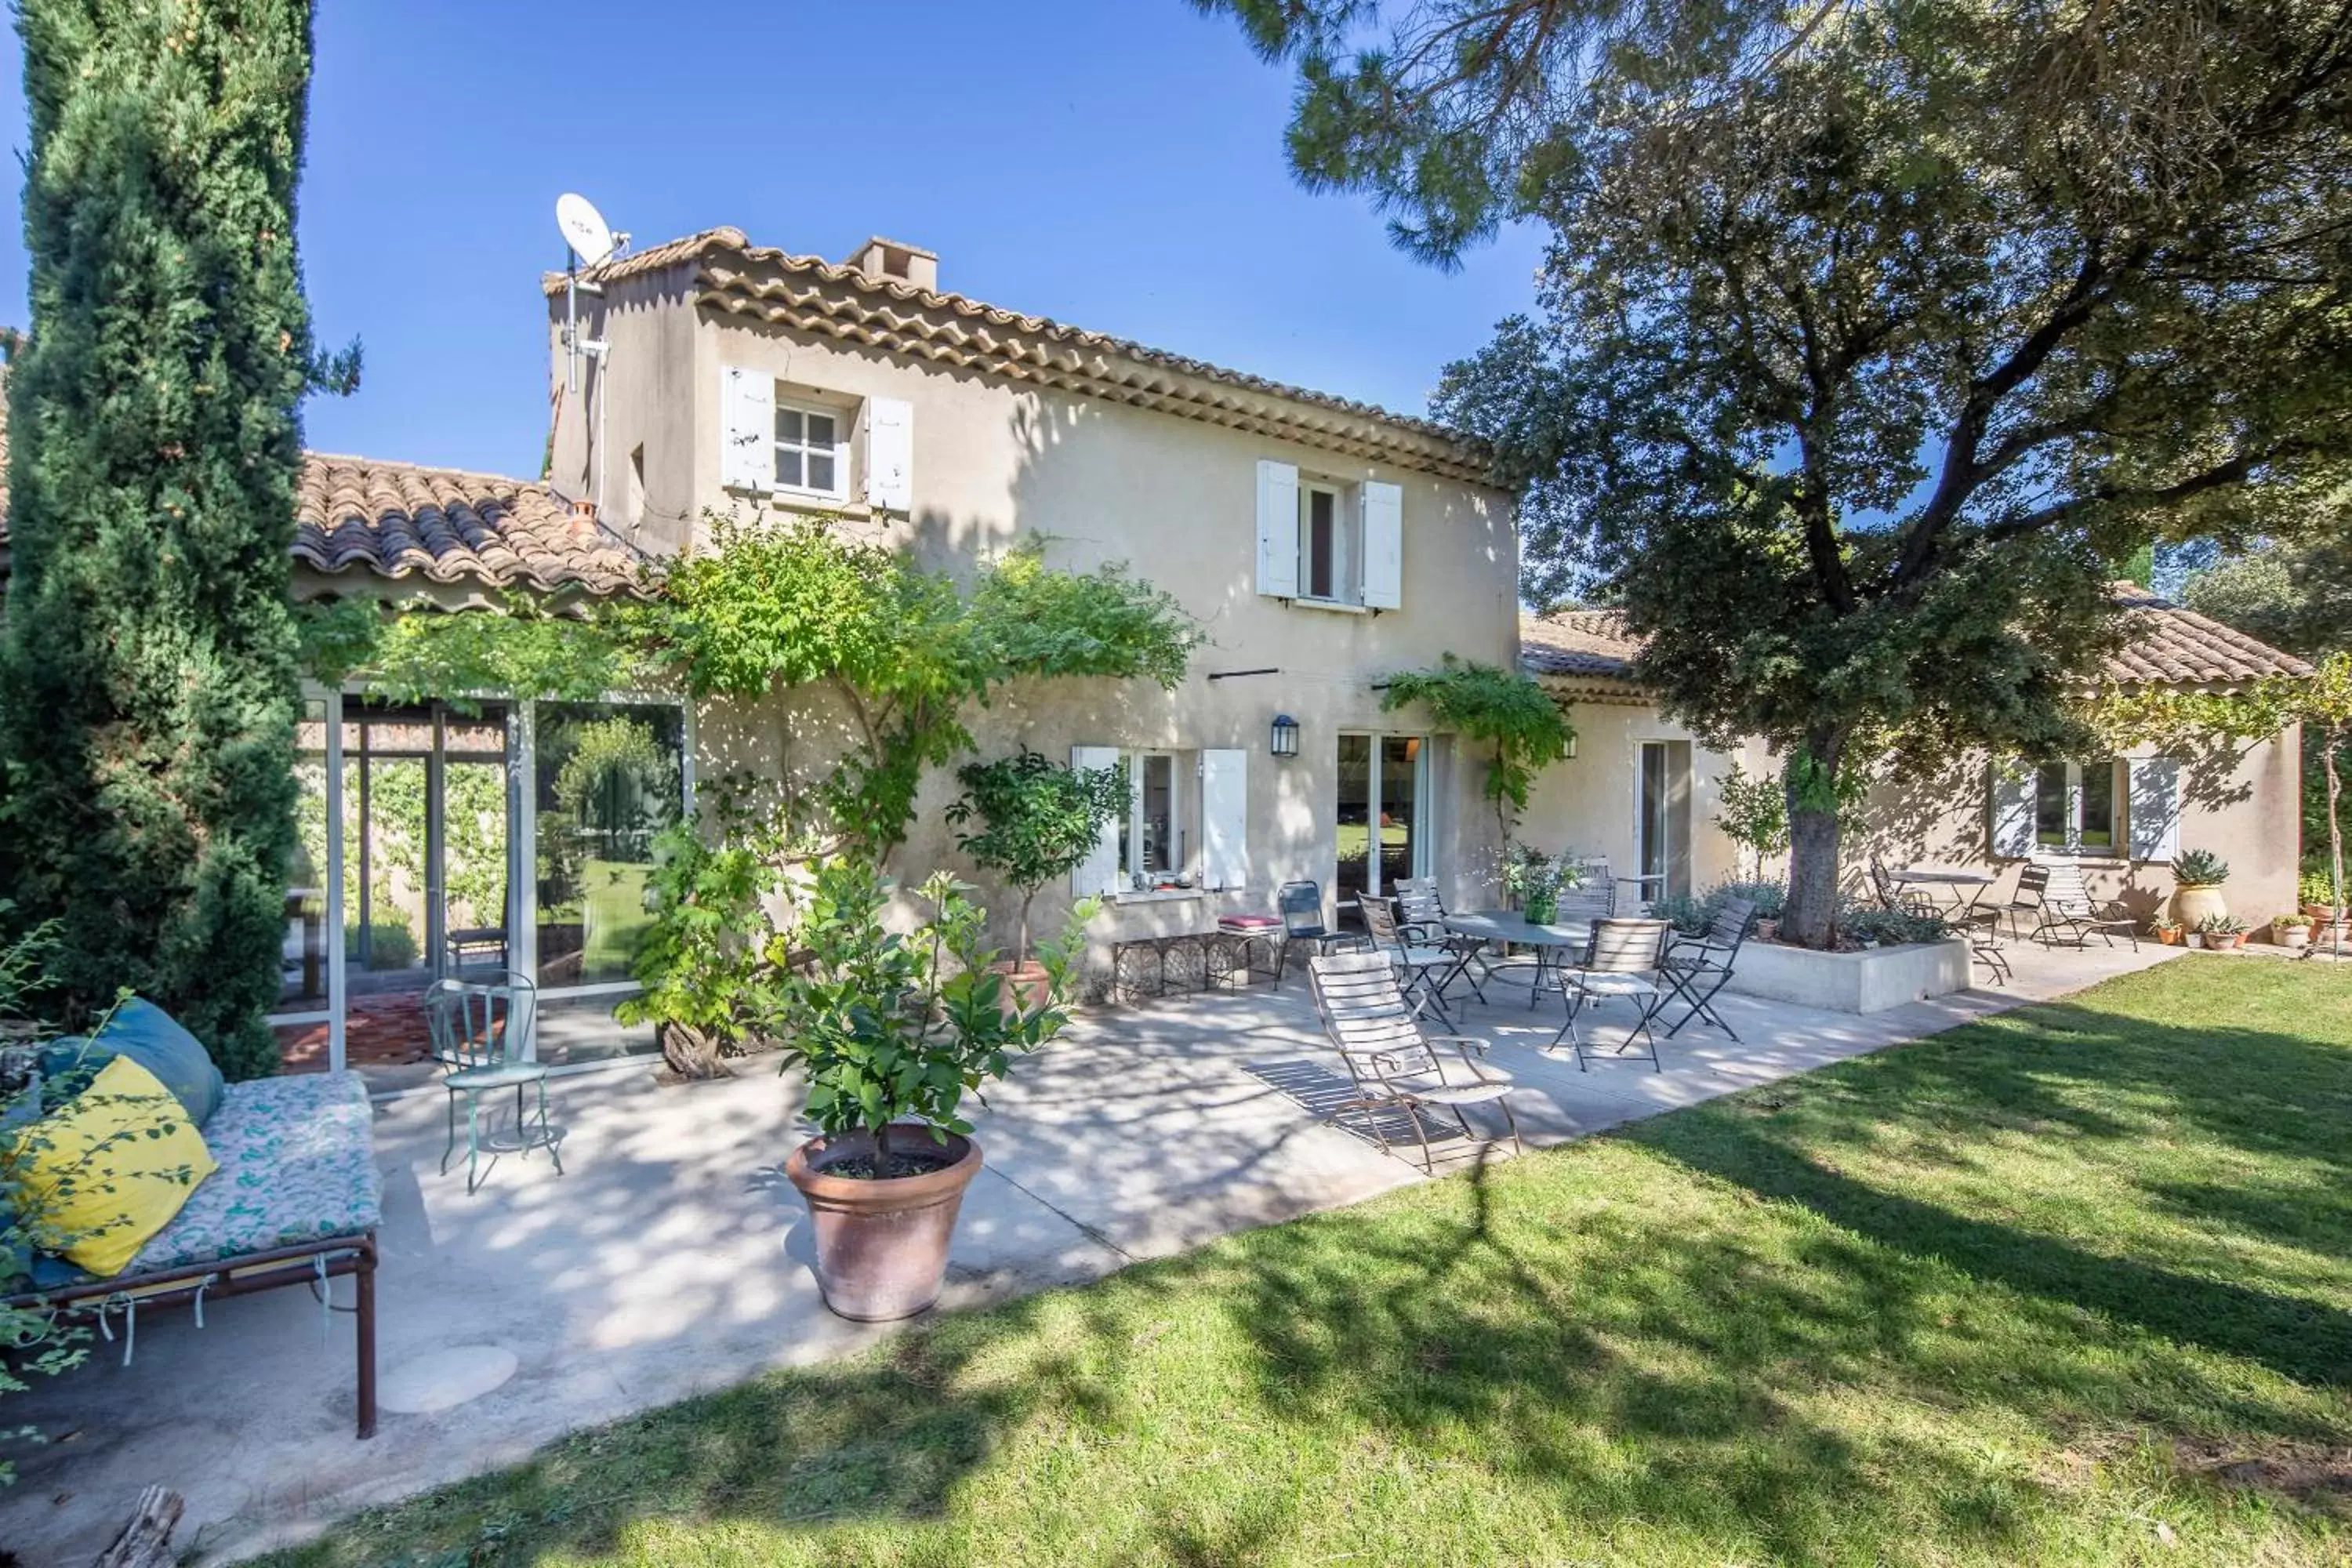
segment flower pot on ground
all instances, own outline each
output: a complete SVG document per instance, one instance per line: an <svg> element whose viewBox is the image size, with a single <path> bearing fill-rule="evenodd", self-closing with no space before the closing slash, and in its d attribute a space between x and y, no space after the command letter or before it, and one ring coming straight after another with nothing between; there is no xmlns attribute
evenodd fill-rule
<svg viewBox="0 0 2352 1568"><path fill-rule="evenodd" d="M2314 920L2303 913L2291 913L2275 917L2271 924L2272 942L2282 946L2300 949L2309 945Z"/></svg>
<svg viewBox="0 0 2352 1568"><path fill-rule="evenodd" d="M782 983L778 1021L787 1065L805 1068L809 1088L803 1113L820 1131L786 1161L786 1173L807 1204L814 1234L817 1279L829 1308L858 1321L911 1317L935 1303L943 1281L962 1194L982 1159L961 1106L964 1096L1007 1074L1015 1057L1046 1043L1066 1025L1068 994L1097 900L1081 900L1057 940L1037 945L1042 990L1011 984L985 939L987 911L970 899L971 889L940 872L919 889L934 913L914 931L892 931L884 921L894 889L870 863L843 859L815 864L791 938L806 958ZM1007 998L1008 988L1039 998L1031 1005Z"/></svg>
<svg viewBox="0 0 2352 1568"><path fill-rule="evenodd" d="M2191 949L2202 949L2205 945L2205 939L2202 933L2196 931L2187 931L2183 938L2184 945Z"/></svg>
<svg viewBox="0 0 2352 1568"><path fill-rule="evenodd" d="M2231 872L2228 864L2210 850L2195 849L2183 852L2173 860L2171 868L2176 880L2173 917L2190 931L2201 930L2211 920L2228 913L2221 889Z"/></svg>
<svg viewBox="0 0 2352 1568"><path fill-rule="evenodd" d="M2198 924L2195 934L2201 936L2206 949L2217 951L2230 951L2238 947L2243 940L2246 928L2244 921L2225 913L2218 913L2208 917Z"/></svg>
<svg viewBox="0 0 2352 1568"><path fill-rule="evenodd" d="M2180 943L2184 934L2183 928L2178 923L2160 917L2150 922L2149 932L2161 945L2177 945Z"/></svg>

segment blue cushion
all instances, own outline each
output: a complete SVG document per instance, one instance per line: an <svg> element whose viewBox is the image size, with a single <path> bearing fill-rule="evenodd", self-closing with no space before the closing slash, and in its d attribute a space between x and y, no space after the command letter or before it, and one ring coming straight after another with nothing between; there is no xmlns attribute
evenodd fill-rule
<svg viewBox="0 0 2352 1568"><path fill-rule="evenodd" d="M226 1082L201 1043L159 1006L135 996L119 1005L97 1037L61 1038L42 1050L39 1068L46 1079L64 1079L76 1086L84 1084L117 1055L130 1058L153 1074L174 1095L197 1128L202 1128L220 1104Z"/></svg>

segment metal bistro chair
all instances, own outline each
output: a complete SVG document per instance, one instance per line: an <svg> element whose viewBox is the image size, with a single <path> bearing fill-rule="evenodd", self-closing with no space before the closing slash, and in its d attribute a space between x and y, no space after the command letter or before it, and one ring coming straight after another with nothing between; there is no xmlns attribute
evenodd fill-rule
<svg viewBox="0 0 2352 1568"><path fill-rule="evenodd" d="M1560 977L1569 1016L1549 1047L1555 1050L1563 1039L1570 1042L1580 1071L1587 1071L1586 1050L1576 1028L1577 1016L1587 1005L1612 998L1624 998L1634 1003L1638 1014L1616 1054L1622 1056L1638 1034L1647 1041L1654 1070L1664 1070L1652 1025L1672 994L1663 973L1664 952L1670 925L1660 919L1605 918L1595 922L1581 963L1561 968Z"/></svg>
<svg viewBox="0 0 2352 1568"><path fill-rule="evenodd" d="M1442 986L1456 964L1456 956L1450 949L1414 942L1399 922L1390 899L1365 894L1359 898L1359 906L1373 947L1402 973L1402 989L1408 998L1415 998L1415 1011L1428 1007L1450 1031L1455 1025L1444 1006Z"/></svg>
<svg viewBox="0 0 2352 1568"><path fill-rule="evenodd" d="M1282 884L1277 892L1277 912L1282 921L1282 956L1277 967L1276 983L1287 973L1293 944L1304 943L1310 956L1330 952L1339 945L1360 945L1361 938L1354 933L1334 931L1323 924L1323 897L1318 883L1311 880L1296 880Z"/></svg>
<svg viewBox="0 0 2352 1568"><path fill-rule="evenodd" d="M1672 994L1689 1004L1686 1012L1666 1031L1671 1038L1696 1017L1719 1029L1737 1043L1740 1037L1712 1006L1712 1001L1731 977L1738 952L1754 926L1755 903L1746 899L1728 899L1719 907L1705 934L1696 938L1671 936L1663 959L1663 975Z"/></svg>
<svg viewBox="0 0 2352 1568"><path fill-rule="evenodd" d="M483 1098L509 1087L515 1090L515 1131L511 1143L489 1142L493 1163L499 1153L546 1147L559 1174L562 1173L560 1152L561 1131L549 1122L546 1090L549 1065L524 1058L536 1022L537 994L532 981L515 973L498 984L441 980L425 992L425 1005L433 1057L447 1068L444 1080L447 1097L447 1138L439 1169L446 1173L456 1145L457 1104L461 1096L466 1105L468 1195L478 1190L479 1160L485 1145L480 1116ZM536 1089L536 1115L526 1107L526 1089Z"/></svg>
<svg viewBox="0 0 2352 1568"><path fill-rule="evenodd" d="M1309 962L1310 980L1324 1030L1347 1064L1354 1097L1331 1111L1334 1118L1349 1110L1362 1110L1382 1153L1391 1152L1380 1121L1382 1111L1402 1110L1422 1146L1425 1173L1433 1174L1433 1159L1422 1111L1450 1113L1467 1138L1476 1138L1463 1112L1467 1106L1493 1104L1501 1111L1515 1153L1523 1148L1507 1098L1513 1088L1509 1076L1479 1062L1484 1043L1461 1036L1423 1034L1415 1009L1407 1001L1386 953L1358 952L1313 956ZM1455 1047L1464 1070L1451 1070L1432 1046L1441 1042Z"/></svg>
<svg viewBox="0 0 2352 1568"><path fill-rule="evenodd" d="M1402 879L1396 885L1404 933L1412 942L1444 949L1455 955L1457 963L1440 984L1441 993L1456 976L1465 981L1481 1004L1486 1001L1482 982L1491 971L1484 956L1485 942L1480 939L1458 935L1445 928L1446 912L1433 877Z"/></svg>
<svg viewBox="0 0 2352 1568"><path fill-rule="evenodd" d="M2081 867L2069 860L2028 866L2026 872L2041 869L2038 920L2032 935L2048 946L2063 941L2079 948L2087 946L2087 936L2096 932L2111 947L2115 931L2122 931L2137 952L2137 924L2130 917L2114 914L2112 906L2102 906L2091 897ZM2021 874L2021 892L2026 879Z"/></svg>

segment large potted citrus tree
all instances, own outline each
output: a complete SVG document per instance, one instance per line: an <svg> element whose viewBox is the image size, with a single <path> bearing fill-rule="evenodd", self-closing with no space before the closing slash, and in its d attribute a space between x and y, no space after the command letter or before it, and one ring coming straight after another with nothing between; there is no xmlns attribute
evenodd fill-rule
<svg viewBox="0 0 2352 1568"><path fill-rule="evenodd" d="M962 1112L963 1098L1009 1072L1013 1058L1050 1041L1068 1022L1067 999L1095 900L1082 900L1060 936L1035 948L1043 980L1034 995L1010 1006L985 932L987 913L951 876L937 872L919 889L932 917L910 931L892 931L886 921L894 889L875 867L859 859L833 859L814 865L791 939L801 961L783 983L781 1021L788 1060L807 1069L806 1116L819 1132L790 1155L785 1173L806 1202L814 1228L817 1279L828 1307L845 1318L877 1322L915 1315L937 1301L963 1194L982 1165L982 1152Z"/></svg>
<svg viewBox="0 0 2352 1568"><path fill-rule="evenodd" d="M1094 852L1105 826L1128 808L1129 784L1124 768L1093 769L1063 766L1025 747L1012 756L963 765L956 773L966 793L946 808L946 819L959 829L958 844L980 868L1001 875L1020 895L1017 942L1008 973L1012 976L1011 997L1021 1005L1033 1005L1048 976L1030 960L1030 915L1035 894L1047 883L1070 875Z"/></svg>

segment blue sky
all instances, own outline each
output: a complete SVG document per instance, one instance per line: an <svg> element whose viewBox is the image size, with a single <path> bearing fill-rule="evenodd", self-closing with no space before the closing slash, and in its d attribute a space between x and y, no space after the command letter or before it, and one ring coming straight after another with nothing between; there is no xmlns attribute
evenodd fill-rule
<svg viewBox="0 0 2352 1568"><path fill-rule="evenodd" d="M1016 6L905 0L727 5L697 20L643 2L333 0L321 6L299 234L320 342L362 341L367 366L357 395L309 405L310 447L511 473L536 473L546 422L546 364L537 275L562 259L551 205L563 189L580 189L641 245L726 223L765 243L838 259L874 232L938 250L943 286L989 301L1406 412L1420 412L1443 364L1480 346L1496 320L1529 303L1537 240L1510 234L1449 277L1396 254L1363 199L1306 194L1290 180L1280 153L1289 82L1249 53L1231 23L1202 17L1180 0L1044 0ZM19 192L10 180L0 238L0 321L26 320ZM0 72L0 124L24 151L21 63L12 30Z"/></svg>

